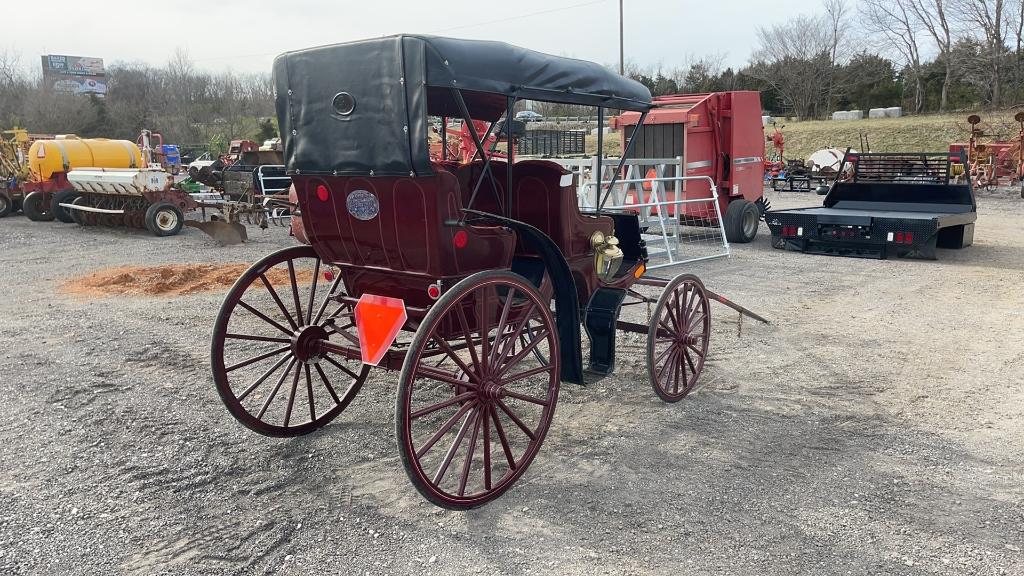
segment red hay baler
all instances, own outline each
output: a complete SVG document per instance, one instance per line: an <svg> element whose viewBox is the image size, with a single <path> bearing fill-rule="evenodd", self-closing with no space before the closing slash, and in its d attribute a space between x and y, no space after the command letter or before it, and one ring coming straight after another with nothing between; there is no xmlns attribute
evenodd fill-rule
<svg viewBox="0 0 1024 576"><path fill-rule="evenodd" d="M699 94L683 94L654 97L654 106L637 135L632 154L638 158L668 158L681 157L686 176L709 176L715 183L719 193L719 202L727 238L731 242L747 243L753 240L768 203L763 196L764 136L760 95L757 91L734 91ZM624 148L627 136L639 120L640 113L626 112L612 119L610 128L620 131ZM711 198L710 184L703 179L684 182L682 199ZM699 204L683 204L683 216L698 220L707 219L707 206ZM668 200L674 200L670 191Z"/></svg>

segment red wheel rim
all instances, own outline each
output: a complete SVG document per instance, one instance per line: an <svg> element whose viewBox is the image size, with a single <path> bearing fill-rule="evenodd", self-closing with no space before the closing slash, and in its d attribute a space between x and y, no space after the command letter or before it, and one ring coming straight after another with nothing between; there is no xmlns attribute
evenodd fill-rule
<svg viewBox="0 0 1024 576"><path fill-rule="evenodd" d="M466 279L443 296L428 313L413 340L401 374L397 412L397 422L400 450L407 471L415 487L432 502L448 508L468 508L487 502L504 492L523 474L541 446L552 419L557 399L560 374L557 333L548 303L526 279L508 272L484 272Z"/></svg>
<svg viewBox="0 0 1024 576"><path fill-rule="evenodd" d="M677 402L691 392L702 372L709 344L710 332L710 307L706 292L699 279L691 275L682 275L670 282L659 300L654 312L648 336L647 357L650 382L658 396L668 402Z"/></svg>
<svg viewBox="0 0 1024 576"><path fill-rule="evenodd" d="M300 246L279 251L256 263L240 277L226 297L215 325L211 353L211 362L216 387L229 412L244 425L262 434L273 436L294 436L311 432L332 420L349 405L365 379L370 368L359 361L328 352L319 345L325 340L358 347L351 304L337 301L343 293L342 275L337 273L331 285L321 281L323 269L319 258L310 246Z"/></svg>

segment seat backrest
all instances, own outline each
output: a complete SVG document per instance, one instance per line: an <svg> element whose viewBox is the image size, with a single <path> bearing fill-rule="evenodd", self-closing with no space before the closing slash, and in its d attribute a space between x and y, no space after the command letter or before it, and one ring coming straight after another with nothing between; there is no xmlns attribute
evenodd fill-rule
<svg viewBox="0 0 1024 576"><path fill-rule="evenodd" d="M456 227L451 224L461 217L462 202L457 178L442 166L435 166L435 175L422 177L294 176L295 184L304 226L311 244L325 261L334 264L420 274L438 278L465 275L479 270L506 267L510 264L514 233L497 227L477 226ZM455 234L464 230L468 240L462 247L456 247Z"/></svg>

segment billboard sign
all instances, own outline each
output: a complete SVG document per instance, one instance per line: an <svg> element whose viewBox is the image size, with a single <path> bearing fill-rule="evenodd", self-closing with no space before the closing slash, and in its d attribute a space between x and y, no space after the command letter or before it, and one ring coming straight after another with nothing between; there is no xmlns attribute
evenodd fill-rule
<svg viewBox="0 0 1024 576"><path fill-rule="evenodd" d="M56 91L73 93L105 95L107 90L105 73L102 58L97 58L62 55L42 55L42 61L43 75L44 81L53 86Z"/></svg>

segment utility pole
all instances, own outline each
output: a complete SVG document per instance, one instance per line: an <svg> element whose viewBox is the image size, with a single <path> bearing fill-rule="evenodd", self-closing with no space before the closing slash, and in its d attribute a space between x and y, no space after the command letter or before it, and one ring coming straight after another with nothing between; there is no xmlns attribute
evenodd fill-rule
<svg viewBox="0 0 1024 576"><path fill-rule="evenodd" d="M624 75L624 59L623 18L623 0L619 0L619 27L620 36L619 40L620 48L620 68L619 66L620 75Z"/></svg>

